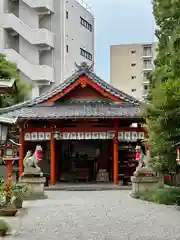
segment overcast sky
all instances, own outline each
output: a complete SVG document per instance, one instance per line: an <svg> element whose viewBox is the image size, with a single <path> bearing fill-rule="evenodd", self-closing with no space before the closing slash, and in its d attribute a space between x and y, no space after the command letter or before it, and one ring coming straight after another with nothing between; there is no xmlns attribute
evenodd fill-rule
<svg viewBox="0 0 180 240"><path fill-rule="evenodd" d="M85 0L92 6L92 10L95 17L95 25L96 31L95 35L96 51L96 73L101 76L105 80L109 81L110 70L110 55L109 57L110 49L110 45L126 43L143 42L151 42L155 40L154 33L155 28L153 18L152 11L151 0Z"/></svg>

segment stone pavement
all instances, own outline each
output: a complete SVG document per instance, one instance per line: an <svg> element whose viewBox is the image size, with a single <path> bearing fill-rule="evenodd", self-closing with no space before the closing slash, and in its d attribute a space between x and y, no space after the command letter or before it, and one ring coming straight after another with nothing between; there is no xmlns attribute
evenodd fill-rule
<svg viewBox="0 0 180 240"><path fill-rule="evenodd" d="M17 232L16 236L6 237L10 240L14 239L23 240L88 240L142 240L180 240L180 212L174 207L170 206L158 205L133 199L129 195L129 191L125 190L115 191L77 192L71 192L61 191L57 192L53 191L48 193L49 198L45 200L33 201L25 202L25 208L18 218L6 218Z"/></svg>

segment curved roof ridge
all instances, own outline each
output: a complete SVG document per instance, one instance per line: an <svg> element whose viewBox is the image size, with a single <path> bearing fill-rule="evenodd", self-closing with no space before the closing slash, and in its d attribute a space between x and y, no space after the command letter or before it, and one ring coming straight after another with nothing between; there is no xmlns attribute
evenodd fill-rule
<svg viewBox="0 0 180 240"><path fill-rule="evenodd" d="M79 65L76 64L77 70L68 78L63 82L53 87L53 89L49 90L50 91L44 93L32 100L29 100L22 103L16 104L12 106L0 109L0 114L16 110L23 107L31 107L35 105L39 104L49 99L55 95L56 94L62 91L77 80L81 76L85 75L92 81L98 85L106 91L119 98L127 102L135 105L139 105L143 103L142 102L116 88L99 77L92 71L92 65L90 66L85 62L83 62Z"/></svg>
<svg viewBox="0 0 180 240"><path fill-rule="evenodd" d="M16 110L25 106L28 106L29 104L32 100L27 100L27 101L16 104L8 107L2 108L0 108L0 114L15 110Z"/></svg>

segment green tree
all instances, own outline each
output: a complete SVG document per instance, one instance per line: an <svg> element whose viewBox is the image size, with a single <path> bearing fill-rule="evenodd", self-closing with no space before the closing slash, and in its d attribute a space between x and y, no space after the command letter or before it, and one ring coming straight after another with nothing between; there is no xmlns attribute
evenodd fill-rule
<svg viewBox="0 0 180 240"><path fill-rule="evenodd" d="M147 116L147 120L149 135L151 143L151 149L152 157L155 157L153 163L159 170L164 171L176 171L176 150L172 148L172 145L180 140L180 79L170 79L163 83L159 83L152 91L152 95L153 97L148 107Z"/></svg>
<svg viewBox="0 0 180 240"><path fill-rule="evenodd" d="M177 170L177 166L175 162L176 158L176 150L172 148L172 145L180 140L180 26L180 0L153 0L153 11L157 26L156 35L158 40L157 55L155 62L155 68L150 76L150 90L148 98L149 101L146 118L149 130L149 135L151 143L151 147L152 155L154 158L153 164L162 171L168 170L169 171L173 171Z"/></svg>
<svg viewBox="0 0 180 240"><path fill-rule="evenodd" d="M0 96L0 107L5 107L13 105L24 101L28 99L30 88L31 90L31 85L29 85L23 82L20 78L19 72L17 70L16 64L13 63L8 61L6 57L2 54L0 54L0 81L15 79L16 84L17 88L17 91L13 92L12 93L10 96Z"/></svg>

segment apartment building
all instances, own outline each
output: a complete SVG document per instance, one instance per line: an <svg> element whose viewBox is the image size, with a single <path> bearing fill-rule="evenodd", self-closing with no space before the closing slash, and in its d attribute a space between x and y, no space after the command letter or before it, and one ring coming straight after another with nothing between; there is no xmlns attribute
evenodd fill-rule
<svg viewBox="0 0 180 240"><path fill-rule="evenodd" d="M144 44L140 43L138 44L116 45L110 47L110 81L113 86L140 100L145 100L148 94L149 82L147 78L148 75L152 70L154 66L153 61L156 55L156 51L157 43L148 43Z"/></svg>
<svg viewBox="0 0 180 240"><path fill-rule="evenodd" d="M78 64L84 60L90 64L94 61L94 18L87 4L84 3L83 0L0 0L0 52L5 54L10 61L15 62L23 80L33 84L32 97L33 98L50 89L63 81L72 74L75 68L75 62Z"/></svg>

